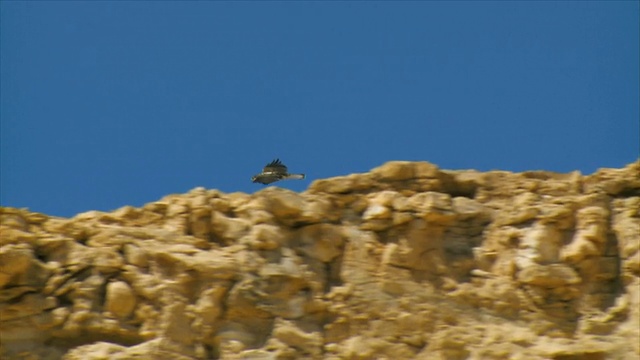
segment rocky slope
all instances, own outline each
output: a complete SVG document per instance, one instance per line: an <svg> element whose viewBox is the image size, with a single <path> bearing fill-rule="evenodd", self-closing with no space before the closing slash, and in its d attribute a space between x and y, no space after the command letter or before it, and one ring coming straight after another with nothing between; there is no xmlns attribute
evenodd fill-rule
<svg viewBox="0 0 640 360"><path fill-rule="evenodd" d="M1 208L0 277L1 359L557 359L638 359L640 352L640 160L622 169L604 169L585 177L579 173L444 171L426 162L391 162L366 173L315 181L304 194L270 186L252 195L197 188L184 195L171 195L139 208L125 207L109 213L90 211L66 220L14 208Z"/></svg>

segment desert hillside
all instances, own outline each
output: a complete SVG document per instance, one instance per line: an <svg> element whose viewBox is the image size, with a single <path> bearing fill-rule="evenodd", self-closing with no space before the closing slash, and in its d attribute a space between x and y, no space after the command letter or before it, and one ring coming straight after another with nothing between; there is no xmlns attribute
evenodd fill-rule
<svg viewBox="0 0 640 360"><path fill-rule="evenodd" d="M307 191L298 193L272 186L251 195L196 188L186 194L170 195L139 208L126 206L110 213L91 211L66 219L14 208L1 208L0 273L0 359L547 359L564 360L635 359L640 358L640 160L621 169L602 169L588 176L579 173L447 171L427 162L389 162L366 173L313 181Z"/></svg>

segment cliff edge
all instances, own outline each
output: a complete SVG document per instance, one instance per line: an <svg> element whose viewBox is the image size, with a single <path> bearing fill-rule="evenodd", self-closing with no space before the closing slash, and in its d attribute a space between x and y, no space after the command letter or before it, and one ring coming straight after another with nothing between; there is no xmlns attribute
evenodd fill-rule
<svg viewBox="0 0 640 360"><path fill-rule="evenodd" d="M92 211L64 219L13 208L0 208L0 359L495 359L637 359L640 355L640 160L621 169L603 169L586 176L579 173L447 171L427 162L390 162L365 173L314 181L303 194L271 186L252 195L197 188L186 194L170 195L139 208L127 206L109 213Z"/></svg>

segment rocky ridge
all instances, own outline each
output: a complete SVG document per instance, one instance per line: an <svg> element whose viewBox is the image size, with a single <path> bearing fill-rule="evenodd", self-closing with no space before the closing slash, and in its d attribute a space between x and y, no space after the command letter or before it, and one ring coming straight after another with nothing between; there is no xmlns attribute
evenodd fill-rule
<svg viewBox="0 0 640 360"><path fill-rule="evenodd" d="M0 359L506 359L636 359L640 354L640 160L621 169L602 169L586 177L580 173L447 171L425 162L390 162L369 172L315 181L303 194L271 186L252 195L197 188L184 195L170 195L139 208L127 206L109 213L92 211L68 219L52 217L22 209L0 208Z"/></svg>

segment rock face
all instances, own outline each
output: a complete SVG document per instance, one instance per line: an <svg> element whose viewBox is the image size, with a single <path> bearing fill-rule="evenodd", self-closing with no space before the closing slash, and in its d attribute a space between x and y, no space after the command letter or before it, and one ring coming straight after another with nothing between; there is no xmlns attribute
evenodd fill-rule
<svg viewBox="0 0 640 360"><path fill-rule="evenodd" d="M299 194L272 186L252 195L197 188L185 195L171 195L140 208L125 207L110 213L91 211L66 220L14 208L1 208L0 277L0 359L557 359L632 359L640 357L640 160L622 169L603 169L589 176L534 171L516 174L507 172L445 171L425 162L390 162L367 173L314 181L307 191Z"/></svg>

